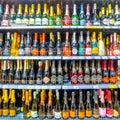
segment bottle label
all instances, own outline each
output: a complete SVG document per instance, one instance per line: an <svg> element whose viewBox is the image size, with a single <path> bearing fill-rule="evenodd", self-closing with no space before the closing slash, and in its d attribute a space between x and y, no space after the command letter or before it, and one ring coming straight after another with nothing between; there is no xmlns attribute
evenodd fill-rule
<svg viewBox="0 0 120 120"><path fill-rule="evenodd" d="M50 82L50 78L46 77L45 76L43 80L45 84L49 83Z"/></svg>
<svg viewBox="0 0 120 120"><path fill-rule="evenodd" d="M83 75L82 74L78 74L78 81L79 83L83 83Z"/></svg>
<svg viewBox="0 0 120 120"><path fill-rule="evenodd" d="M38 49L33 49L32 51L32 55L38 55L39 53Z"/></svg>
<svg viewBox="0 0 120 120"><path fill-rule="evenodd" d="M29 22L28 18L23 18L22 23L28 25L29 23Z"/></svg>
<svg viewBox="0 0 120 120"><path fill-rule="evenodd" d="M53 48L49 48L48 55L53 55Z"/></svg>
<svg viewBox="0 0 120 120"><path fill-rule="evenodd" d="M60 17L57 17L56 20L56 25L62 25L62 22Z"/></svg>
<svg viewBox="0 0 120 120"><path fill-rule="evenodd" d="M86 20L85 19L81 19L80 21L80 25L83 26L87 25L86 24Z"/></svg>
<svg viewBox="0 0 120 120"><path fill-rule="evenodd" d="M69 16L65 16L64 19L64 25L66 26L70 26L71 25L70 18Z"/></svg>
<svg viewBox="0 0 120 120"><path fill-rule="evenodd" d="M41 77L37 77L36 83L38 84L42 84L42 78Z"/></svg>
<svg viewBox="0 0 120 120"><path fill-rule="evenodd" d="M6 49L4 49L3 54L3 56L10 56L10 51Z"/></svg>
<svg viewBox="0 0 120 120"><path fill-rule="evenodd" d="M26 115L26 118L30 118L31 114L30 110Z"/></svg>
<svg viewBox="0 0 120 120"><path fill-rule="evenodd" d="M92 49L90 48L85 48L85 55L91 56L92 52Z"/></svg>
<svg viewBox="0 0 120 120"><path fill-rule="evenodd" d="M78 52L77 48L72 48L72 53L73 55L77 55L77 51Z"/></svg>
<svg viewBox="0 0 120 120"><path fill-rule="evenodd" d="M69 117L69 111L65 111L63 112L62 113L62 118L64 119L68 119Z"/></svg>
<svg viewBox="0 0 120 120"><path fill-rule="evenodd" d="M92 25L91 21L87 21L86 24L86 26L91 26Z"/></svg>
<svg viewBox="0 0 120 120"><path fill-rule="evenodd" d="M56 79L57 79L56 75L52 75L51 78L51 82L52 84L56 84Z"/></svg>
<svg viewBox="0 0 120 120"><path fill-rule="evenodd" d="M100 108L99 106L99 114L101 117L105 117L106 115L106 108Z"/></svg>
<svg viewBox="0 0 120 120"><path fill-rule="evenodd" d="M35 19L34 18L30 18L29 20L29 24L32 25L34 25L35 21Z"/></svg>
<svg viewBox="0 0 120 120"><path fill-rule="evenodd" d="M49 21L49 25L55 25L54 22L54 18L50 18Z"/></svg>
<svg viewBox="0 0 120 120"><path fill-rule="evenodd" d="M119 117L119 111L118 111L114 109L113 111L114 117Z"/></svg>
<svg viewBox="0 0 120 120"><path fill-rule="evenodd" d="M78 116L80 119L84 119L85 115L85 112L84 111L80 111L78 112Z"/></svg>
<svg viewBox="0 0 120 120"><path fill-rule="evenodd" d="M75 118L76 116L76 111L71 111L70 109L70 116L71 118Z"/></svg>
<svg viewBox="0 0 120 120"><path fill-rule="evenodd" d="M35 21L36 26L37 25L41 25L41 18L36 18Z"/></svg>
<svg viewBox="0 0 120 120"><path fill-rule="evenodd" d="M22 19L20 18L16 18L16 24L22 24Z"/></svg>
<svg viewBox="0 0 120 120"><path fill-rule="evenodd" d="M24 56L25 54L25 50L24 49L20 49L18 52L19 56Z"/></svg>
<svg viewBox="0 0 120 120"><path fill-rule="evenodd" d="M107 117L113 117L113 109L111 108L106 108L106 113Z"/></svg>
<svg viewBox="0 0 120 120"><path fill-rule="evenodd" d="M92 83L96 83L97 82L97 78L96 75L92 75L91 77L91 81Z"/></svg>
<svg viewBox="0 0 120 120"><path fill-rule="evenodd" d="M29 56L30 54L31 56L31 48L25 48L25 54Z"/></svg>
<svg viewBox="0 0 120 120"><path fill-rule="evenodd" d="M10 110L9 112L10 116L15 116L16 114L16 110Z"/></svg>
<svg viewBox="0 0 120 120"><path fill-rule="evenodd" d="M77 75L72 75L71 78L71 82L74 84L78 83L77 82Z"/></svg>
<svg viewBox="0 0 120 120"><path fill-rule="evenodd" d="M93 25L95 26L99 26L100 25L100 21L98 20L93 20Z"/></svg>
<svg viewBox="0 0 120 120"><path fill-rule="evenodd" d="M61 55L61 48L57 48L57 55Z"/></svg>
<svg viewBox="0 0 120 120"><path fill-rule="evenodd" d="M79 55L83 56L84 54L84 48L79 48L78 53L79 51Z"/></svg>
<svg viewBox="0 0 120 120"><path fill-rule="evenodd" d="M57 80L58 84L62 84L63 82L63 76L62 75L58 75Z"/></svg>
<svg viewBox="0 0 120 120"><path fill-rule="evenodd" d="M111 19L109 19L109 21L110 25L114 25L115 21L115 19L113 18Z"/></svg>
<svg viewBox="0 0 120 120"><path fill-rule="evenodd" d="M77 18L75 16L72 20L72 25L79 25L79 22Z"/></svg>
<svg viewBox="0 0 120 120"><path fill-rule="evenodd" d="M61 112L56 112L54 113L55 117L56 118L58 119L61 118Z"/></svg>
<svg viewBox="0 0 120 120"><path fill-rule="evenodd" d="M115 24L113 24L117 26L120 25L120 19L119 21L115 21Z"/></svg>
<svg viewBox="0 0 120 120"><path fill-rule="evenodd" d="M104 25L109 25L109 20L105 18L105 20L104 18L102 22L103 24Z"/></svg>
<svg viewBox="0 0 120 120"><path fill-rule="evenodd" d="M9 26L9 20L3 20L1 24L3 25L1 26Z"/></svg>
<svg viewBox="0 0 120 120"><path fill-rule="evenodd" d="M64 76L64 82L68 82L69 78L69 76L70 75L66 74Z"/></svg>
<svg viewBox="0 0 120 120"><path fill-rule="evenodd" d="M2 109L0 109L0 115L2 115Z"/></svg>
<svg viewBox="0 0 120 120"><path fill-rule="evenodd" d="M3 107L2 114L3 116L7 116L9 112L9 110L8 109L4 109Z"/></svg>
<svg viewBox="0 0 120 120"><path fill-rule="evenodd" d="M38 116L37 111L31 111L31 117L36 118Z"/></svg>
<svg viewBox="0 0 120 120"><path fill-rule="evenodd" d="M98 73L97 78L97 82L100 83L102 82L102 75L99 75Z"/></svg>
<svg viewBox="0 0 120 120"><path fill-rule="evenodd" d="M100 56L104 56L105 54L105 49L103 48L99 48L99 54Z"/></svg>
<svg viewBox="0 0 120 120"><path fill-rule="evenodd" d="M85 83L90 83L90 76L89 75L85 75L84 78Z"/></svg>
<svg viewBox="0 0 120 120"><path fill-rule="evenodd" d="M99 109L95 109L94 107L93 112L93 116L96 118L100 117L99 116Z"/></svg>
<svg viewBox="0 0 120 120"><path fill-rule="evenodd" d="M42 21L42 25L48 25L48 19L47 18L43 18Z"/></svg>
<svg viewBox="0 0 120 120"><path fill-rule="evenodd" d="M92 110L86 110L86 117L92 117Z"/></svg>
<svg viewBox="0 0 120 120"><path fill-rule="evenodd" d="M120 53L120 52L117 48L113 50L113 55L118 56Z"/></svg>

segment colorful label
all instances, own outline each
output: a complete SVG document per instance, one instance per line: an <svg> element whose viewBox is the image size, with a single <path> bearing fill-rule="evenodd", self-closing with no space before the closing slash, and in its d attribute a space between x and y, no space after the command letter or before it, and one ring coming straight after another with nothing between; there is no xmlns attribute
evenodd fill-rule
<svg viewBox="0 0 120 120"><path fill-rule="evenodd" d="M81 19L80 21L80 25L83 26L87 25L86 24L86 20L85 19Z"/></svg>
<svg viewBox="0 0 120 120"><path fill-rule="evenodd" d="M91 56L92 52L92 49L90 48L85 48L85 55L87 56Z"/></svg>
<svg viewBox="0 0 120 120"><path fill-rule="evenodd" d="M71 25L70 18L69 16L65 16L64 19L64 25L66 26L70 26Z"/></svg>
<svg viewBox="0 0 120 120"><path fill-rule="evenodd" d="M48 19L47 18L43 18L42 21L42 25L43 25L47 26L48 24Z"/></svg>
<svg viewBox="0 0 120 120"><path fill-rule="evenodd" d="M83 119L85 116L85 112L83 111L79 111L78 113L78 117L81 119Z"/></svg>
<svg viewBox="0 0 120 120"><path fill-rule="evenodd" d="M9 112L10 116L15 116L16 114L16 110L10 110Z"/></svg>
<svg viewBox="0 0 120 120"><path fill-rule="evenodd" d="M100 108L99 106L99 114L101 117L105 117L106 115L106 108Z"/></svg>
<svg viewBox="0 0 120 120"><path fill-rule="evenodd" d="M52 84L56 84L57 77L55 76L57 75L52 75L51 78L51 82Z"/></svg>
<svg viewBox="0 0 120 120"><path fill-rule="evenodd" d="M78 81L79 83L83 83L83 75L82 74L78 74Z"/></svg>
<svg viewBox="0 0 120 120"><path fill-rule="evenodd" d="M63 82L63 76L62 75L58 75L57 80L58 84L62 84Z"/></svg>
<svg viewBox="0 0 120 120"><path fill-rule="evenodd" d="M86 117L92 117L92 110L86 110Z"/></svg>
<svg viewBox="0 0 120 120"><path fill-rule="evenodd" d="M79 55L82 56L84 55L84 48L82 48L80 47L78 51Z"/></svg>
<svg viewBox="0 0 120 120"><path fill-rule="evenodd" d="M41 25L41 18L36 18L35 21L36 26L37 25Z"/></svg>
<svg viewBox="0 0 120 120"><path fill-rule="evenodd" d="M62 114L62 118L65 119L69 118L69 111L64 111Z"/></svg>
<svg viewBox="0 0 120 120"><path fill-rule="evenodd" d="M119 111L118 111L114 109L113 112L113 116L115 117L119 117Z"/></svg>
<svg viewBox="0 0 120 120"><path fill-rule="evenodd" d="M73 84L77 84L77 75L72 75L71 78L71 83Z"/></svg>
<svg viewBox="0 0 120 120"><path fill-rule="evenodd" d="M72 17L72 25L79 25L79 23L78 18L74 17L73 19Z"/></svg>
<svg viewBox="0 0 120 120"><path fill-rule="evenodd" d="M32 118L36 118L38 116L37 111L31 111L31 116Z"/></svg>
<svg viewBox="0 0 120 120"><path fill-rule="evenodd" d="M107 117L113 117L113 109L111 108L106 108L106 113Z"/></svg>
<svg viewBox="0 0 120 120"><path fill-rule="evenodd" d="M77 55L77 51L78 53L77 48L72 48L72 53L73 55Z"/></svg>
<svg viewBox="0 0 120 120"><path fill-rule="evenodd" d="M71 118L75 118L76 116L76 111L71 111L70 109L70 116Z"/></svg>
<svg viewBox="0 0 120 120"><path fill-rule="evenodd" d="M3 109L2 113L3 111L3 116L7 116L9 112L9 110L7 109Z"/></svg>
<svg viewBox="0 0 120 120"><path fill-rule="evenodd" d="M90 76L89 75L85 75L84 78L85 83L89 83L90 81Z"/></svg>
<svg viewBox="0 0 120 120"><path fill-rule="evenodd" d="M59 112L55 112L54 114L55 118L59 119L60 117L61 119L61 111Z"/></svg>
<svg viewBox="0 0 120 120"><path fill-rule="evenodd" d="M60 25L58 26L62 25L62 19L60 17L56 17L56 25Z"/></svg>

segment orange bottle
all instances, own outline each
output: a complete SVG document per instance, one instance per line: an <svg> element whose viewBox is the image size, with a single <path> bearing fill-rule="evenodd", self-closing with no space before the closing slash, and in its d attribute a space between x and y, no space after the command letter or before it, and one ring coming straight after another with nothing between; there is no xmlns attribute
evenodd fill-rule
<svg viewBox="0 0 120 120"><path fill-rule="evenodd" d="M45 33L42 33L42 36L39 36L42 38L39 38L43 40L40 40L41 44L40 45L40 55L43 56L47 55L46 45L45 42L46 42L45 39Z"/></svg>
<svg viewBox="0 0 120 120"><path fill-rule="evenodd" d="M66 32L66 39L63 49L63 56L71 56L72 52L71 53L71 48L69 40L69 34L70 33Z"/></svg>

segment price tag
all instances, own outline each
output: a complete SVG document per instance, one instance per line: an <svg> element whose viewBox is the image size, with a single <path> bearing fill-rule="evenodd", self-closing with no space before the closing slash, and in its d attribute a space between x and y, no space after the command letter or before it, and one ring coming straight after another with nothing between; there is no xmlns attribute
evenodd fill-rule
<svg viewBox="0 0 120 120"><path fill-rule="evenodd" d="M102 26L86 26L87 29L102 29Z"/></svg>
<svg viewBox="0 0 120 120"><path fill-rule="evenodd" d="M33 89L33 86L32 85L28 85L27 88L29 89Z"/></svg>
<svg viewBox="0 0 120 120"><path fill-rule="evenodd" d="M41 89L42 87L37 85L36 84L35 89Z"/></svg>
<svg viewBox="0 0 120 120"><path fill-rule="evenodd" d="M117 88L117 85L112 84L110 85L109 86L110 89L114 89Z"/></svg>
<svg viewBox="0 0 120 120"><path fill-rule="evenodd" d="M42 86L42 89L48 89L48 86Z"/></svg>
<svg viewBox="0 0 120 120"><path fill-rule="evenodd" d="M68 89L68 86L64 86L63 84L63 89Z"/></svg>
<svg viewBox="0 0 120 120"><path fill-rule="evenodd" d="M2 88L6 88L5 89L9 88L9 85L2 85Z"/></svg>
<svg viewBox="0 0 120 120"><path fill-rule="evenodd" d="M79 86L75 86L77 85L73 86L73 89L79 89Z"/></svg>
<svg viewBox="0 0 120 120"><path fill-rule="evenodd" d="M23 89L23 85L18 85L18 89Z"/></svg>
<svg viewBox="0 0 120 120"><path fill-rule="evenodd" d="M99 86L97 85L93 85L93 89L99 89Z"/></svg>
<svg viewBox="0 0 120 120"><path fill-rule="evenodd" d="M54 26L45 26L45 28L50 29L54 29Z"/></svg>

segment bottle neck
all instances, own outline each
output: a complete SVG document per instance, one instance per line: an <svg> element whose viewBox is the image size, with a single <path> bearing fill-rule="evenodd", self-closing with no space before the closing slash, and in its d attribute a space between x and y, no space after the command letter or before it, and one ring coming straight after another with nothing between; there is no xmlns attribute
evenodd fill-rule
<svg viewBox="0 0 120 120"><path fill-rule="evenodd" d="M2 14L3 13L2 4L0 4L0 14Z"/></svg>
<svg viewBox="0 0 120 120"><path fill-rule="evenodd" d="M89 31L87 31L87 34L86 43L89 43L90 41Z"/></svg>
<svg viewBox="0 0 120 120"><path fill-rule="evenodd" d="M118 11L119 8L117 3L115 6L115 15L118 15L119 13L119 9Z"/></svg>
<svg viewBox="0 0 120 120"><path fill-rule="evenodd" d="M80 7L80 14L83 14L84 13L83 4L81 4Z"/></svg>
<svg viewBox="0 0 120 120"><path fill-rule="evenodd" d="M90 103L90 92L88 90L87 95L87 103Z"/></svg>
<svg viewBox="0 0 120 120"><path fill-rule="evenodd" d="M52 5L50 8L50 16L53 17L54 15L54 10Z"/></svg>
<svg viewBox="0 0 120 120"><path fill-rule="evenodd" d="M69 5L66 5L65 15L69 16Z"/></svg>
<svg viewBox="0 0 120 120"><path fill-rule="evenodd" d="M104 91L102 90L101 89L99 93L100 93L99 97L100 95L100 99L101 103L104 103L105 102L104 95Z"/></svg>
<svg viewBox="0 0 120 120"><path fill-rule="evenodd" d="M25 101L25 105L29 105L29 94L27 90L26 93L26 95L25 99L26 97Z"/></svg>
<svg viewBox="0 0 120 120"><path fill-rule="evenodd" d="M90 6L91 5L87 4L86 9L86 15L90 15Z"/></svg>
<svg viewBox="0 0 120 120"><path fill-rule="evenodd" d="M61 15L60 8L60 4L57 4L57 15Z"/></svg>
<svg viewBox="0 0 120 120"><path fill-rule="evenodd" d="M77 13L77 12L76 9L77 11L76 4L74 4L73 11L73 15L76 15Z"/></svg>
<svg viewBox="0 0 120 120"><path fill-rule="evenodd" d="M72 104L75 104L75 94L76 93L72 92Z"/></svg>
<svg viewBox="0 0 120 120"><path fill-rule="evenodd" d="M83 98L82 91L79 93L79 97L80 101L79 99L81 105L83 102Z"/></svg>
<svg viewBox="0 0 120 120"><path fill-rule="evenodd" d="M73 32L73 36L72 43L77 43L76 38L76 32Z"/></svg>

